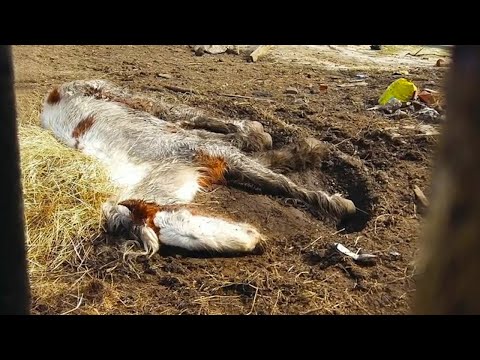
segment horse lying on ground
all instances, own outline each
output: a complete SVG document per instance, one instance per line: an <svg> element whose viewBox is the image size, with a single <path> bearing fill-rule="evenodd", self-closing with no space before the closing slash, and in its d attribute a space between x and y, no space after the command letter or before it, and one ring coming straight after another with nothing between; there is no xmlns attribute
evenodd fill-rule
<svg viewBox="0 0 480 360"><path fill-rule="evenodd" d="M125 231L142 241L145 253L151 255L158 251L160 243L192 250L206 250L220 252L250 252L265 238L253 226L217 217L189 205L199 191L207 191L217 185L249 185L264 193L300 200L319 212L340 219L356 212L354 203L338 194L330 195L321 190L313 191L298 186L281 173L289 170L317 166L327 147L315 139L307 139L278 150L272 150L272 138L258 121L213 118L202 111L185 105L169 104L162 100L134 94L105 80L71 81L53 89L46 97L41 116L41 126L52 131L55 137L68 146L96 158L105 166L112 181L119 188L119 193L102 207L109 232Z"/></svg>

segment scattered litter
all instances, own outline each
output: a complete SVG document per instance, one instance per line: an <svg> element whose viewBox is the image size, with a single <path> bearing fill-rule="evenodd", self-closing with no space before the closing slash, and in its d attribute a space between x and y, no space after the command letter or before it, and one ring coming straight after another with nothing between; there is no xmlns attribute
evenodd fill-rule
<svg viewBox="0 0 480 360"><path fill-rule="evenodd" d="M356 261L365 263L375 261L373 260L377 257L376 255L368 254L358 254L353 252L341 244L339 243L334 243L336 250L345 255L350 257Z"/></svg>
<svg viewBox="0 0 480 360"><path fill-rule="evenodd" d="M446 120L445 112L441 102L442 97L439 91L426 88L419 93L417 87L411 82L403 78L392 82L379 100L379 104L366 109L369 111L375 110L383 112L386 117L396 120L402 119L410 116L419 120L434 123L439 123Z"/></svg>
<svg viewBox="0 0 480 360"><path fill-rule="evenodd" d="M438 100L439 101L436 95L439 92L435 92L429 91L426 89L422 91L418 94L419 101L420 100L424 103L429 106L432 106L438 104Z"/></svg>
<svg viewBox="0 0 480 360"><path fill-rule="evenodd" d="M415 99L417 90L415 84L409 81L404 78L400 78L391 83L383 94L380 98L378 102L380 105L384 105L392 98L396 98L402 102L406 102L410 100Z"/></svg>
<svg viewBox="0 0 480 360"><path fill-rule="evenodd" d="M424 108L418 111L414 114L417 118L423 121L435 122L439 122L444 121L445 117L440 115L440 113L434 109L428 107L424 107Z"/></svg>
<svg viewBox="0 0 480 360"><path fill-rule="evenodd" d="M408 117L412 117L422 121L433 123L440 123L446 120L445 114L441 114L436 110L427 106L426 104L416 101L404 103L398 103L396 98L387 104L383 106L378 105L368 108L367 107L367 111L372 111L377 110L383 112L387 118L394 119L396 120Z"/></svg>
<svg viewBox="0 0 480 360"><path fill-rule="evenodd" d="M405 105L405 110L409 112L409 113L413 113L415 110L415 108L412 102L407 102Z"/></svg>
<svg viewBox="0 0 480 360"><path fill-rule="evenodd" d="M380 110L386 113L391 114L398 110L399 109L403 106L402 102L395 98L391 98L385 105L378 105L368 108L367 107L367 111L378 110Z"/></svg>

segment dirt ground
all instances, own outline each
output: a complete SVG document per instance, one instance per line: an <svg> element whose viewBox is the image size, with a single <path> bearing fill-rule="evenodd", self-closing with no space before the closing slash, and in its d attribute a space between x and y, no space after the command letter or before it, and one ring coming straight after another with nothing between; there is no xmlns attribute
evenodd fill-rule
<svg viewBox="0 0 480 360"><path fill-rule="evenodd" d="M162 96L206 109L215 115L260 121L271 134L276 149L305 136L313 136L360 160L362 166L350 166L335 159L326 159L319 169L288 174L293 180L311 189L323 188L330 192L340 192L352 199L361 210L358 216L343 225L321 221L297 204L265 195L255 194L232 188L221 188L200 198L216 211L223 212L235 219L255 224L269 239L263 252L245 256L223 257L186 253L164 247L149 260L139 258L124 264L108 242L98 240L96 258L82 278L67 275L77 270L65 268L65 282L62 291L33 293L33 314L403 314L408 313L414 291L413 262L419 246L422 218L416 210L412 186L417 185L427 194L437 138L417 131L418 119L391 120L366 108L373 105L389 84L398 77L394 71L408 69L409 77L419 87L442 91L445 68L434 67L438 54L420 61L371 63L357 67L360 61L336 59L329 52L328 62L345 66L330 67L321 61L298 61L274 53L257 63L247 63L244 55L231 54L195 56L187 46L15 46L14 53L17 98L20 120L41 103L25 105L33 95L44 94L54 85L77 79L104 78L156 96ZM373 265L362 266L330 250L333 243L340 243L355 251L359 250L379 256ZM195 94L182 94L168 90L164 84L194 89ZM358 72L367 75L366 86L341 86L353 83ZM304 50L313 59L322 59L321 47ZM288 87L295 87L299 94L285 94ZM322 90L320 84L328 84L328 89ZM169 79L157 74L169 74ZM231 97L226 94L250 97Z"/></svg>

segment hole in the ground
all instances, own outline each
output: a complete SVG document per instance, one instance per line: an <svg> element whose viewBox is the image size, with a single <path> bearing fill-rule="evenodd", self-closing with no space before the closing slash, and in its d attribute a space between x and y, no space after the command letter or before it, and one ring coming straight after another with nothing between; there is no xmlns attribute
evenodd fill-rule
<svg viewBox="0 0 480 360"><path fill-rule="evenodd" d="M344 228L346 233L357 232L363 230L371 218L372 205L377 201L373 191L373 186L369 176L363 172L361 163L355 165L356 159L341 158L337 155L331 155L322 165L323 174L333 178L336 188L330 191L340 191L348 196L348 199L354 202L357 210L353 216L347 217L337 224L337 230Z"/></svg>
<svg viewBox="0 0 480 360"><path fill-rule="evenodd" d="M352 216L346 218L336 224L337 230L343 229L347 233L357 232L363 230L371 217L372 206L376 201L373 189L373 185L370 178L363 169L363 164L360 160L344 154L339 151L334 151L323 160L321 170L308 170L285 175L299 185L311 189L321 189L331 194L338 192L348 196L346 197L353 201L357 208L356 213ZM243 181L241 174L226 173L227 182L232 186L254 194L265 194L266 192L254 184L250 182ZM300 209L309 211L317 218L330 224L331 220L326 215L320 213L302 201L297 199L286 199L281 195L279 201L290 204ZM275 192L269 192L270 195L278 196Z"/></svg>

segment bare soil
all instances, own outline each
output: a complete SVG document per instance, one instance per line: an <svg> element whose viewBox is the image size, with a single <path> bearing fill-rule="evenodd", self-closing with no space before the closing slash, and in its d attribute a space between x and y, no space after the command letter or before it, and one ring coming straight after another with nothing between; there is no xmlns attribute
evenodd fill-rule
<svg viewBox="0 0 480 360"><path fill-rule="evenodd" d="M271 55L256 63L247 63L244 55L231 54L195 56L187 46L15 46L14 53L18 104L24 104L26 98L46 93L53 85L77 79L105 78L137 90L204 108L220 116L260 121L272 135L275 149L288 144L303 136L313 136L358 159L363 167L352 166L335 158L326 159L319 169L288 174L294 181L312 189L322 188L330 192L341 192L351 198L361 210L358 216L343 225L319 220L296 203L225 186L198 198L217 212L224 212L234 219L254 223L268 238L264 251L253 255L224 257L188 253L165 247L149 260L141 258L123 263L115 246L104 239L96 243L97 256L89 266L91 270L79 282L66 276L61 291L33 295L33 312L39 314L56 314L70 311L74 314L407 314L414 294L413 261L419 246L422 218L416 209L413 186L418 185L428 197L431 168L438 138L415 130L419 120L408 118L396 121L367 110L398 75L394 75L396 62L390 62L385 66L369 66L360 73L367 75L367 86L337 86L343 84L352 84L360 70L347 67L355 61L351 60L342 67L326 67L313 62L290 61ZM437 58L432 58L430 64L401 63L403 70L408 65L409 77L417 86L442 91L446 68L433 67ZM340 243L355 251L359 250L379 256L374 265L362 266L330 249L333 243ZM194 89L195 94L181 94L165 89L164 84ZM285 94L288 87L295 87L299 94ZM226 94L247 96L255 99L224 96ZM29 108L19 108L20 115L28 112ZM322 51L315 50L315 56L322 59ZM66 275L76 271L66 268ZM322 90L320 84L326 84L328 89ZM168 73L172 78L158 77Z"/></svg>

